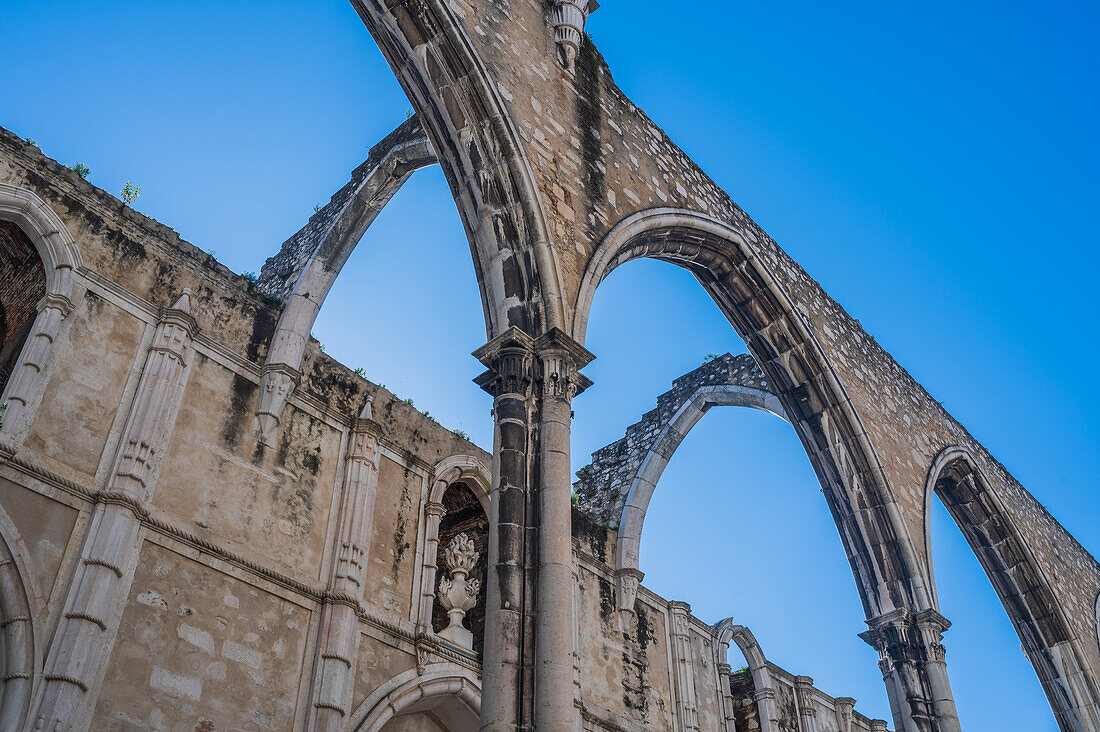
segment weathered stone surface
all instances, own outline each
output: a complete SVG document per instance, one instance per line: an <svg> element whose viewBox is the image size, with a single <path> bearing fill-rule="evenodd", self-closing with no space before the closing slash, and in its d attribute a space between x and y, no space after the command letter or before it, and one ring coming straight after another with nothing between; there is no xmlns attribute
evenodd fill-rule
<svg viewBox="0 0 1100 732"><path fill-rule="evenodd" d="M899 731L957 731L928 547L928 501L938 495L983 561L1065 730L1100 730L1100 653L1093 602L1100 591L1100 565L826 293L615 86L605 62L580 30L596 3L531 0L352 1L409 95L417 115L379 145L342 190L265 267L258 286L0 129L0 224L4 251L38 254L41 270L23 256L0 287L0 303L21 327L0 324L0 365L18 351L3 397L9 419L0 430L0 633L0 722L15 728L90 728L447 729L482 729L750 729L816 732L886 728L767 661L741 625L710 626L641 586L637 555L648 497L682 437L710 406L730 404L766 409L788 420L807 448L849 557ZM372 217L414 169L439 160L470 240L490 341L475 352L489 370L476 381L494 396L497 453L491 456L322 353L307 333L327 289ZM593 356L583 348L589 306L599 284L615 267L640 256L672 261L694 273L745 341L751 356L722 357L681 378L621 440L599 451L576 483L580 506L569 512L570 399L592 385L579 371ZM449 641L433 618L439 544L454 531L440 511L449 484L471 489L458 525L474 527L485 585L484 654ZM736 641L750 660L751 685L721 656ZM359 455L364 419L377 445ZM28 330L28 302L46 289ZM188 336L164 339L172 321Z"/></svg>

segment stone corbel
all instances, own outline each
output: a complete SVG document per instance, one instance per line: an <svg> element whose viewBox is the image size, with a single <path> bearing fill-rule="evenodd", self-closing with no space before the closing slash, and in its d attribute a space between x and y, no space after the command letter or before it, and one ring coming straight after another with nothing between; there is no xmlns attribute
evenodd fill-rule
<svg viewBox="0 0 1100 732"><path fill-rule="evenodd" d="M582 42L587 17L599 7L599 3L594 0L555 0L552 20L556 44L558 49L559 60L565 70L571 73L575 73L575 61Z"/></svg>
<svg viewBox="0 0 1100 732"><path fill-rule="evenodd" d="M273 448L276 443L276 432L281 420L281 416L290 397L299 382L299 371L284 363L271 363L264 366L261 373L259 404L255 413L254 436L261 444Z"/></svg>
<svg viewBox="0 0 1100 732"><path fill-rule="evenodd" d="M645 575L640 569L624 568L616 570L618 610L622 613L628 613L633 615L640 584Z"/></svg>

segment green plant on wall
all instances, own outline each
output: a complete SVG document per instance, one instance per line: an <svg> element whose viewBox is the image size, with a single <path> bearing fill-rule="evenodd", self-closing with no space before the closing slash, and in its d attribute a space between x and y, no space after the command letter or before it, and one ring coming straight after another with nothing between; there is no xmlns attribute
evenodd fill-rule
<svg viewBox="0 0 1100 732"><path fill-rule="evenodd" d="M120 192L120 196L127 205L132 204L140 195L140 187L136 185L131 181L127 181Z"/></svg>

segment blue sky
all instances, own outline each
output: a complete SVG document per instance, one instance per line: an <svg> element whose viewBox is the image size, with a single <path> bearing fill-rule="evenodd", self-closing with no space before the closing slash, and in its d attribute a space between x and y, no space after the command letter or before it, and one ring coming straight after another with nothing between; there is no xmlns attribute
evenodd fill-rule
<svg viewBox="0 0 1100 732"><path fill-rule="evenodd" d="M1097 229L1100 158L1095 3L929 2L910 7L870 3L610 1L594 15L588 27L622 88L765 228L1094 553L1100 549L1095 477L1100 471L1100 397L1095 389ZM7 38L0 48L0 122L64 163L85 162L95 184L115 193L130 179L143 188L137 206L238 271L254 271L344 182L372 144L403 120L410 106L351 7L346 2L125 3L0 0ZM874 653L855 636L865 627L851 574L811 469L790 426L768 415L726 408L707 415L683 443L660 482L645 528L642 563L648 585L668 598L687 600L708 621L731 615L752 628L769 658L836 695L854 696L865 715L890 716ZM371 228L331 294L315 330L328 352L489 446L489 399L469 382L480 368L468 353L485 341L482 313L466 242L442 175L434 168L417 174ZM613 273L596 295L586 344L599 358L585 370L597 385L575 402L574 463L621 435L675 379L709 354L744 348L691 276L661 262L633 262ZM942 610L956 625L946 636L949 672L965 730L1055 730L1055 725L1017 639L979 566L949 518L938 506L932 543Z"/></svg>

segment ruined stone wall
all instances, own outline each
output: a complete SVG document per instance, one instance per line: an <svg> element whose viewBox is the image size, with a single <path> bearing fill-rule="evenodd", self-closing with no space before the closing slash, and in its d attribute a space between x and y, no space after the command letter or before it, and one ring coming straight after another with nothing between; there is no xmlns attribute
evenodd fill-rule
<svg viewBox="0 0 1100 732"><path fill-rule="evenodd" d="M1093 605L1100 588L1100 566L997 461L800 267L617 87L606 64L590 41L582 44L573 76L560 67L551 29L552 4L541 0L462 0L445 4L452 10L517 132L539 194L537 206L545 216L567 319L582 325L573 332L582 342L586 303L578 301L582 280L596 248L617 223L642 210L666 207L685 209L721 221L741 232L807 326L864 430L898 511L899 531L906 533L925 577L912 583L931 581L925 538L928 522L925 485L934 459L943 449L956 444L975 454L1010 519L1045 572L1093 678L1100 678L1100 649L1094 625ZM401 25L414 45L429 39L409 31L415 23ZM401 18L404 3L388 3ZM588 23L599 24L598 11ZM853 557L853 563L871 560Z"/></svg>
<svg viewBox="0 0 1100 732"><path fill-rule="evenodd" d="M459 454L490 465L489 455L310 345L274 449L259 445L248 427L258 396L259 368L279 310L245 278L236 276L162 226L123 205L4 131L0 131L0 181L31 191L55 211L77 242L86 266L73 275L77 285L70 331L25 442L0 446L0 539L22 553L39 646L34 668L35 700L42 692L52 647L48 630L72 616L70 586L84 555L84 544L112 497L100 491L111 470L159 320L184 288L191 288L190 312L198 324L185 381L134 543L119 574L131 583L106 620L112 642L103 656L92 658L100 677L82 693L89 709L75 729L304 729L309 715L341 503L348 443L367 397L381 436L376 495L362 602L356 608L359 630L349 710L356 725L405 683L448 669L472 684L481 670L478 655L440 640L420 613L419 595L426 550L426 507L439 461ZM698 729L719 729L724 713L713 628L688 614L683 642L677 645L669 602L643 589L632 614L616 610L610 561L615 538L590 517L575 512L576 702L583 729L683 729L686 695ZM484 552L484 522L466 496L446 532L471 531ZM419 724L415 710L384 729ZM677 666L691 669L690 694L676 675ZM727 372L738 360L726 358L709 369Z"/></svg>
<svg viewBox="0 0 1100 732"><path fill-rule="evenodd" d="M594 452L590 463L577 471L578 480L573 484L579 506L589 515L617 527L631 484L649 453L656 448L659 438L664 435L675 415L703 388L710 386L737 386L770 393L771 387L752 357L745 354L734 356L727 353L676 379L670 390L658 396L656 408L643 415L639 421L627 428L624 437ZM684 435L677 435L676 445Z"/></svg>

